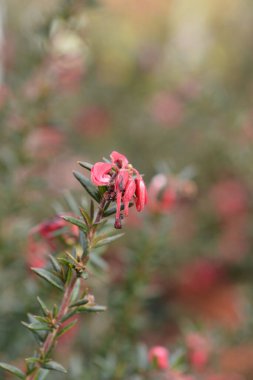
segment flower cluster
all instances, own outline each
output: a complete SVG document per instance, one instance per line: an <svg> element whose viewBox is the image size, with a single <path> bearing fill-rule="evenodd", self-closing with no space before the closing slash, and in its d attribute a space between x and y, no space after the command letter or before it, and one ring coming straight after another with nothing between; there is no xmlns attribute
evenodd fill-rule
<svg viewBox="0 0 253 380"><path fill-rule="evenodd" d="M91 181L98 186L106 186L107 188L106 196L109 201L116 201L117 206L115 222L115 228L120 229L121 227L121 220L124 216L128 216L129 206L132 199L135 203L137 211L142 211L147 201L147 193L145 184L139 172L130 164L125 156L115 151L110 154L111 162L99 162L94 165L91 170ZM123 203L123 214L121 213L122 205Z"/></svg>

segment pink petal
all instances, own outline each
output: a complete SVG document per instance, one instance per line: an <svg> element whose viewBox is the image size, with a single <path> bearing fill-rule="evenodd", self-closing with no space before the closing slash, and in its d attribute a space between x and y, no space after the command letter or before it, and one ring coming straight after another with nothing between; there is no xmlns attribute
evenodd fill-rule
<svg viewBox="0 0 253 380"><path fill-rule="evenodd" d="M127 170L121 169L118 173L118 174L115 180L115 186L116 192L118 191L123 192L126 188L129 178L129 172Z"/></svg>
<svg viewBox="0 0 253 380"><path fill-rule="evenodd" d="M111 179L111 176L108 174L112 168L112 166L110 163L98 162L92 167L91 172L91 180L95 185L99 186L108 185Z"/></svg>
<svg viewBox="0 0 253 380"><path fill-rule="evenodd" d="M128 164L129 163L127 157L115 151L113 151L110 156L110 157L112 161L112 163L117 164L118 164L120 168L125 168Z"/></svg>
<svg viewBox="0 0 253 380"><path fill-rule="evenodd" d="M136 202L136 208L139 212L143 210L147 202L147 192L145 184L141 176L135 179L136 187L135 196L136 194L136 199L135 204Z"/></svg>
<svg viewBox="0 0 253 380"><path fill-rule="evenodd" d="M123 198L124 208L124 212L125 216L128 216L129 207L129 203L133 197L135 193L136 189L136 185L134 180L131 178L127 183L125 190L125 192Z"/></svg>

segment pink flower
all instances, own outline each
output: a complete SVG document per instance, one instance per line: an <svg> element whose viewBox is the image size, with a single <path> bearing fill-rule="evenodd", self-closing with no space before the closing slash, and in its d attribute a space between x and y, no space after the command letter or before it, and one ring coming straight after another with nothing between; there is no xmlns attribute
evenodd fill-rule
<svg viewBox="0 0 253 380"><path fill-rule="evenodd" d="M169 355L168 351L165 347L161 346L153 346L149 351L148 357L151 364L155 364L155 365L158 369L165 370L169 368Z"/></svg>
<svg viewBox="0 0 253 380"><path fill-rule="evenodd" d="M76 240L78 236L79 232L78 227L73 225L69 226L69 223L58 216L54 218L43 222L36 226L31 229L28 240L28 247L27 258L29 266L43 268L46 264L48 253L56 248L56 241L55 232L63 230L61 236L60 234L61 239L64 243L68 245L72 245ZM67 231L62 229L66 227Z"/></svg>
<svg viewBox="0 0 253 380"><path fill-rule="evenodd" d="M111 178L109 174L108 174L111 170L112 169L112 165L110 163L98 162L92 167L91 172L91 179L94 184L98 186L100 186L109 185Z"/></svg>
<svg viewBox="0 0 253 380"><path fill-rule="evenodd" d="M208 362L210 353L210 347L209 343L206 338L197 333L190 333L186 338L186 343L188 350L188 355L189 361L191 365L195 370L200 371L204 369Z"/></svg>
<svg viewBox="0 0 253 380"><path fill-rule="evenodd" d="M128 213L130 201L134 201L138 212L142 211L147 201L147 193L145 184L139 172L132 166L124 155L114 151L110 154L111 163L105 162L99 162L94 165L91 170L91 181L97 186L107 186L107 191L106 195L109 201L116 201L116 209L115 228L121 228L121 220L123 216L121 211L122 203L124 206L123 214L127 217Z"/></svg>

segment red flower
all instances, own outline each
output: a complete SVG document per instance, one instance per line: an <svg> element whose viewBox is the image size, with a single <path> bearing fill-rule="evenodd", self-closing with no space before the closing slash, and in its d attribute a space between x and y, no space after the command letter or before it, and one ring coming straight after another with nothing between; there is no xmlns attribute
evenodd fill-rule
<svg viewBox="0 0 253 380"><path fill-rule="evenodd" d="M109 174L108 174L111 170L112 169L112 165L108 163L100 162L98 162L92 167L91 172L91 179L94 184L98 186L102 186L107 185L110 183L111 178Z"/></svg>
<svg viewBox="0 0 253 380"><path fill-rule="evenodd" d="M155 364L155 365L158 369L165 370L169 368L169 355L168 351L165 347L161 346L153 346L149 351L148 358L149 356L149 361L151 364Z"/></svg>
<svg viewBox="0 0 253 380"><path fill-rule="evenodd" d="M61 217L57 216L53 219L51 219L41 223L31 229L28 240L28 247L27 258L29 266L35 267L42 268L46 265L47 259L49 252L56 249L56 238L54 232L63 230L62 231L61 237L64 244L71 245L75 242L79 234L79 230L77 226L73 226L69 227L69 223L64 220ZM36 237L42 238L39 241ZM65 232L65 228L67 229Z"/></svg>
<svg viewBox="0 0 253 380"><path fill-rule="evenodd" d="M128 216L129 203L133 200L135 203L137 211L142 211L147 201L147 193L145 184L139 172L130 164L125 156L115 151L110 154L111 163L105 162L99 162L94 165L91 170L91 181L98 186L107 186L107 196L110 201L116 201L117 207L115 223L115 228L121 228L121 221L122 217L121 208L123 202L124 208L124 216Z"/></svg>

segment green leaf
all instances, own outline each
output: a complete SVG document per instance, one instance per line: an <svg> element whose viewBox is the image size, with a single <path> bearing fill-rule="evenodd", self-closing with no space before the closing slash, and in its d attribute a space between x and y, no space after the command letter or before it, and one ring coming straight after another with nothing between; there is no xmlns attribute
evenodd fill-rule
<svg viewBox="0 0 253 380"><path fill-rule="evenodd" d="M35 365L40 359L37 357L30 357L25 359L27 370L27 375L31 374L33 371L35 367Z"/></svg>
<svg viewBox="0 0 253 380"><path fill-rule="evenodd" d="M70 284L70 283L72 276L73 271L72 270L71 266L68 266L68 267L65 274L65 283L66 285Z"/></svg>
<svg viewBox="0 0 253 380"><path fill-rule="evenodd" d="M49 258L54 269L57 273L61 273L61 267L56 259L51 255L49 255Z"/></svg>
<svg viewBox="0 0 253 380"><path fill-rule="evenodd" d="M44 369L40 369L38 373L35 378L35 380L45 380L47 376L49 373L49 371Z"/></svg>
<svg viewBox="0 0 253 380"><path fill-rule="evenodd" d="M95 239L94 240L93 246L96 247L100 247L104 245L106 245L116 240L124 235L124 233L119 233L121 234L112 235L114 236L104 237L105 236L99 237L99 236Z"/></svg>
<svg viewBox="0 0 253 380"><path fill-rule="evenodd" d="M58 338L63 335L68 331L76 324L78 320L77 319L71 322L60 330L57 335L57 339Z"/></svg>
<svg viewBox="0 0 253 380"><path fill-rule="evenodd" d="M76 281L72 294L71 298L71 302L75 302L79 295L80 290L81 286L81 282L79 277Z"/></svg>
<svg viewBox="0 0 253 380"><path fill-rule="evenodd" d="M85 306L77 308L77 311L80 312L101 312L106 311L107 308L104 306L99 305L96 305L92 306Z"/></svg>
<svg viewBox="0 0 253 380"><path fill-rule="evenodd" d="M54 303L53 310L53 317L56 318L58 314L58 306L55 304Z"/></svg>
<svg viewBox="0 0 253 380"><path fill-rule="evenodd" d="M38 297L37 298L37 299L39 303L43 313L45 316L48 316L49 312L49 310L43 301Z"/></svg>
<svg viewBox="0 0 253 380"><path fill-rule="evenodd" d="M77 301L73 303L69 306L71 308L77 306L79 306L87 304L89 301L87 298L83 298L83 299Z"/></svg>
<svg viewBox="0 0 253 380"><path fill-rule="evenodd" d="M91 170L93 166L94 165L86 162L80 161L78 161L78 164L82 167L90 171L91 171Z"/></svg>
<svg viewBox="0 0 253 380"><path fill-rule="evenodd" d="M51 328L50 328L46 325L39 322L35 322L31 323L30 324L23 321L21 321L21 325L22 324L27 328L30 330L35 331L51 331Z"/></svg>
<svg viewBox="0 0 253 380"><path fill-rule="evenodd" d="M42 278L44 279L52 285L61 290L64 290L63 281L62 283L61 279L51 272L42 268L31 268L33 272L34 272Z"/></svg>
<svg viewBox="0 0 253 380"><path fill-rule="evenodd" d="M50 369L48 370L53 370L64 373L67 373L66 369L60 364L54 361L48 361L50 362L43 363L43 368Z"/></svg>
<svg viewBox="0 0 253 380"><path fill-rule="evenodd" d="M81 208L80 207L80 211L83 218L87 225L88 226L90 226L92 222L89 215L86 211L85 209Z"/></svg>
<svg viewBox="0 0 253 380"><path fill-rule="evenodd" d="M75 177L85 189L88 193L95 201L99 203L101 199L101 196L99 191L96 186L93 185L89 179L81 174L81 173L74 171L73 173Z"/></svg>
<svg viewBox="0 0 253 380"><path fill-rule="evenodd" d="M82 279L86 280L90 277L89 276L88 272L84 271L83 271L81 275L81 278L84 278Z"/></svg>
<svg viewBox="0 0 253 380"><path fill-rule="evenodd" d="M103 216L106 217L110 216L116 213L117 209L116 205L115 207L114 205L113 207L111 207L108 209L104 211ZM124 206L122 203L120 210L122 211L124 210ZM129 205L129 207L131 207L135 204L131 202Z"/></svg>
<svg viewBox="0 0 253 380"><path fill-rule="evenodd" d="M91 252L90 257L90 263L94 265L94 266L99 268L103 270L107 270L108 269L108 265L106 261L96 253L95 252Z"/></svg>
<svg viewBox="0 0 253 380"><path fill-rule="evenodd" d="M37 343L39 344L45 340L48 333L48 331L46 330L41 330L31 329L30 326L33 323L37 323L37 321L35 317L33 315L29 314L28 313L28 317L29 323L23 322L21 322L23 325L31 331L33 335L36 340Z"/></svg>
<svg viewBox="0 0 253 380"><path fill-rule="evenodd" d="M74 315L76 314L76 310L72 310L66 314L62 317L61 322L64 322L70 318Z"/></svg>
<svg viewBox="0 0 253 380"><path fill-rule="evenodd" d="M91 200L90 203L90 217L93 222L94 216L95 208L93 200Z"/></svg>
<svg viewBox="0 0 253 380"><path fill-rule="evenodd" d="M25 373L18 368L12 365L10 365L6 363L0 362L0 368L16 376L21 379L25 379Z"/></svg>
<svg viewBox="0 0 253 380"><path fill-rule="evenodd" d="M79 235L80 243L80 244L82 248L83 252L83 254L87 255L88 251L87 253L87 249L88 245L87 240L85 235L81 230Z"/></svg>
<svg viewBox="0 0 253 380"><path fill-rule="evenodd" d="M77 226L82 230L86 232L87 232L87 225L80 219L69 216L61 216L61 218L62 218L66 221L71 223L72 224Z"/></svg>

